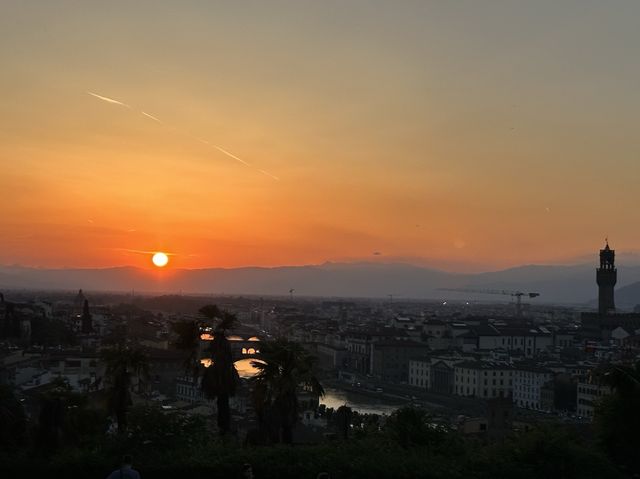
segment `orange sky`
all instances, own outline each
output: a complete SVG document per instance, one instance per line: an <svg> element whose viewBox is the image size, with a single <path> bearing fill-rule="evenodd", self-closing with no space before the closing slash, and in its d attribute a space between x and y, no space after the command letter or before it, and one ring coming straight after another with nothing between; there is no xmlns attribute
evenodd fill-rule
<svg viewBox="0 0 640 479"><path fill-rule="evenodd" d="M637 212L639 84L640 70L632 48L640 39L636 26L640 5L624 1L616 9L597 2L532 2L528 6L507 2L135 2L25 2L3 1L0 25L1 92L0 113L1 204L0 263L55 267L149 266L150 256L134 252L161 250L173 253L171 266L190 267L303 264L342 260L408 261L456 270L493 269L522 263L566 261L598 249L607 234L618 250L636 250L640 229ZM89 91L126 103L130 108L91 97ZM252 165L246 166L210 145L216 145Z"/></svg>

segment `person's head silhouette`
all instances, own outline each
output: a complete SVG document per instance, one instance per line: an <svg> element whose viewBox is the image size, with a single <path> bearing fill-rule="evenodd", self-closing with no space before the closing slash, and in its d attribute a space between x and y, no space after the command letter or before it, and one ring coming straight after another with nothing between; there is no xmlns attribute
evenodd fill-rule
<svg viewBox="0 0 640 479"><path fill-rule="evenodd" d="M133 457L129 454L125 454L122 458L120 467L113 471L106 479L140 479L140 474L132 467L133 461Z"/></svg>

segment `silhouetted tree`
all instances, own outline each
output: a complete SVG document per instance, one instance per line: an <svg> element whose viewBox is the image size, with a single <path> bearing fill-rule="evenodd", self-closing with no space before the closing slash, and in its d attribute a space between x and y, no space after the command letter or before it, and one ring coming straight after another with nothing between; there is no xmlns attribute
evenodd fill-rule
<svg viewBox="0 0 640 479"><path fill-rule="evenodd" d="M224 436L229 432L231 425L231 415L229 403L230 397L234 396L239 382L239 376L234 364L231 348L226 332L233 327L236 321L235 315L221 310L216 305L208 305L200 308L200 313L211 322L216 322L214 329L214 336L210 346L211 365L204 371L202 379L202 388L206 396L211 399L216 399L217 405L217 423L220 434Z"/></svg>
<svg viewBox="0 0 640 479"><path fill-rule="evenodd" d="M198 320L184 321L177 322L172 325L172 329L178 336L173 344L178 349L187 352L188 356L185 360L184 365L186 373L197 379L201 370L200 358L201 354L201 336L203 333L204 324Z"/></svg>
<svg viewBox="0 0 640 479"><path fill-rule="evenodd" d="M106 424L104 413L98 410L89 407L89 398L87 394L73 391L66 379L57 378L44 387L44 391L40 393L39 398L40 408L36 433L36 442L40 450L46 453L53 452L61 446L77 446L88 443L93 444L104 432Z"/></svg>
<svg viewBox="0 0 640 479"><path fill-rule="evenodd" d="M337 426L338 431L341 436L344 440L348 439L351 426L352 410L348 406L344 405L338 408L335 414L335 418Z"/></svg>
<svg viewBox="0 0 640 479"><path fill-rule="evenodd" d="M49 384L47 388L39 397L39 408L38 423L36 435L36 441L40 450L46 453L56 450L61 446L63 437L66 411L69 404L67 400L71 392L71 388L67 381L61 378L56 378Z"/></svg>
<svg viewBox="0 0 640 479"><path fill-rule="evenodd" d="M442 427L431 424L431 417L423 410L412 407L403 407L393 412L386 423L385 428L389 435L403 447L431 445L438 443L445 436L445 431Z"/></svg>
<svg viewBox="0 0 640 479"><path fill-rule="evenodd" d="M574 412L576 411L577 397L577 381L569 376L561 375L556 378L554 386L554 406L557 410Z"/></svg>
<svg viewBox="0 0 640 479"><path fill-rule="evenodd" d="M147 447L156 450L160 456L165 455L170 450L172 455L178 450L192 449L206 443L210 437L210 433L207 429L206 420L202 416L185 414L179 411L174 411L170 414L166 414L158 404L137 404L130 409L128 420L127 441L133 450L140 450Z"/></svg>
<svg viewBox="0 0 640 479"><path fill-rule="evenodd" d="M260 371L252 380L254 402L260 423L270 432L272 437L280 440L285 443L292 443L292 432L299 415L298 388L303 387L321 397L325 392L314 373L315 358L297 343L283 339L279 339L275 341L262 343L261 349L262 361L255 361L251 363Z"/></svg>
<svg viewBox="0 0 640 479"><path fill-rule="evenodd" d="M633 366L611 366L598 378L610 386L613 391L611 395L602 398L596 406L595 422L599 440L604 450L614 461L627 467L631 472L640 473L640 436L638 432L640 428L640 361Z"/></svg>
<svg viewBox="0 0 640 479"><path fill-rule="evenodd" d="M25 437L26 427L26 418L24 410L21 403L17 400L10 387L5 385L0 385L0 448L7 450L12 449L21 445Z"/></svg>
<svg viewBox="0 0 640 479"><path fill-rule="evenodd" d="M131 396L132 380L135 376L138 381L138 388L140 389L144 380L148 377L149 367L147 358L143 351L138 348L121 345L115 348L103 351L102 357L106 364L105 376L109 382L108 391L109 412L115 414L118 426L118 431L122 433L127 430L127 412L132 402Z"/></svg>

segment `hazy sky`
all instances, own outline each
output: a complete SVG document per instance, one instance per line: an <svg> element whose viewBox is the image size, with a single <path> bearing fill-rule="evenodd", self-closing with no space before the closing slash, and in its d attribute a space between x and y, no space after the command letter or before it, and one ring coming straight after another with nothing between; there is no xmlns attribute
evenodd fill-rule
<svg viewBox="0 0 640 479"><path fill-rule="evenodd" d="M494 268L533 262L560 262L598 250L607 234L617 250L637 250L640 233L638 210L640 159L640 64L638 60L640 1L299 1L47 1L3 0L0 4L0 162L0 264L63 266L149 265L148 250L173 252L172 265L183 267L303 264L337 260L407 260L455 270ZM129 107L98 99L87 91L120 101ZM244 165L214 145L250 164Z"/></svg>

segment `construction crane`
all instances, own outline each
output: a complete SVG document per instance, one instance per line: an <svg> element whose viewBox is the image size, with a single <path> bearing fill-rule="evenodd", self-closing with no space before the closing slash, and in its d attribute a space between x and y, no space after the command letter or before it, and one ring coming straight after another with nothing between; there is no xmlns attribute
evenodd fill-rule
<svg viewBox="0 0 640 479"><path fill-rule="evenodd" d="M401 296L402 295L392 294L387 294L387 296L389 299L389 303L392 304L393 304L394 297L395 298L397 298Z"/></svg>
<svg viewBox="0 0 640 479"><path fill-rule="evenodd" d="M526 296L530 298L534 298L540 296L540 293L534 292L528 292L505 290L480 289L464 288L439 288L439 290L444 291L484 294L505 295L517 298L516 299L516 317L522 317L522 297Z"/></svg>

